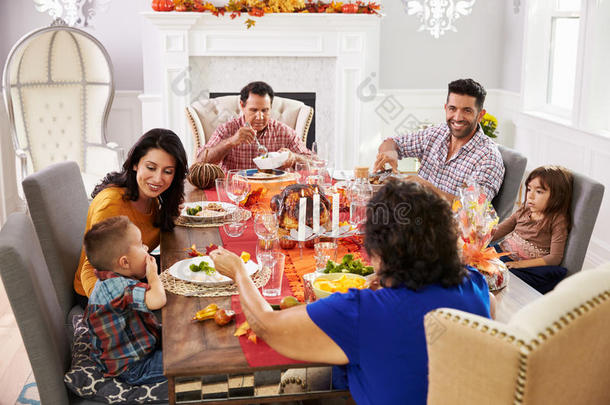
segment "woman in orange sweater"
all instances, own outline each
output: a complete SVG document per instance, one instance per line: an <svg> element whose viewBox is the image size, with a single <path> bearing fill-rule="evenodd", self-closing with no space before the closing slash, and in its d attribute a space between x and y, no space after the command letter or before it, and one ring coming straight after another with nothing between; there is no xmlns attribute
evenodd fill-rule
<svg viewBox="0 0 610 405"><path fill-rule="evenodd" d="M141 230L142 242L152 250L158 246L160 239L160 232L174 229L174 220L179 214L179 206L183 199L184 185L187 169L187 160L185 150L178 136L169 129L152 129L143 135L131 149L121 171L109 173L95 189L92 194L93 200L89 206L85 232L94 224L111 217L125 215ZM89 262L83 248L75 276L74 283L78 303L84 308L97 280L94 269Z"/></svg>

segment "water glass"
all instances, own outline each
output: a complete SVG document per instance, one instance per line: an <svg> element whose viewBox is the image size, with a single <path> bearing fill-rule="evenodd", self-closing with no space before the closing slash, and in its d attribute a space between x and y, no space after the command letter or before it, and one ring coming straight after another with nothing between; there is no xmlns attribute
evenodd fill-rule
<svg viewBox="0 0 610 405"><path fill-rule="evenodd" d="M299 182L304 182L307 177L310 173L310 169L309 162L304 161L306 162L296 162L295 165L295 171L299 176Z"/></svg>
<svg viewBox="0 0 610 405"><path fill-rule="evenodd" d="M262 265L269 267L271 274L267 284L262 289L263 296L270 297L275 297L280 296L282 287L282 281L284 272L285 256L282 252L275 251L263 257Z"/></svg>
<svg viewBox="0 0 610 405"><path fill-rule="evenodd" d="M229 198L237 205L244 199L250 190L250 185L246 177L242 175L240 170L229 170L227 173L225 186L226 192Z"/></svg>
<svg viewBox="0 0 610 405"><path fill-rule="evenodd" d="M255 215L254 222L254 230L256 234L260 239L267 240L276 239L278 232L278 219L275 213L271 212L264 212Z"/></svg>
<svg viewBox="0 0 610 405"><path fill-rule="evenodd" d="M256 247L256 255L258 263L269 262L273 260L273 253L279 250L279 241L276 239L272 239L270 240L259 240Z"/></svg>
<svg viewBox="0 0 610 405"><path fill-rule="evenodd" d="M303 280L304 299L306 303L310 303L316 301L317 298L313 289L313 283L314 279L320 275L316 272L311 273L305 274L302 276Z"/></svg>
<svg viewBox="0 0 610 405"><path fill-rule="evenodd" d="M242 235L247 227L247 223L246 219L247 215L247 211L243 209L238 207L234 212L230 214L229 222L221 227L229 237L238 237Z"/></svg>
<svg viewBox="0 0 610 405"><path fill-rule="evenodd" d="M314 245L314 253L316 265L316 270L319 271L325 268L328 260L336 261L337 251L337 244L334 242L319 242Z"/></svg>

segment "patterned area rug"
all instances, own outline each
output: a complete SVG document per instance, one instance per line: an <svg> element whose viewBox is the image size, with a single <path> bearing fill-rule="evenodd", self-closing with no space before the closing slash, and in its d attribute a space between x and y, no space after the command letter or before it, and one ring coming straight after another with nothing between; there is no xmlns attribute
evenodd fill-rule
<svg viewBox="0 0 610 405"><path fill-rule="evenodd" d="M20 394L15 404L16 405L40 405L40 399L38 390L34 378L33 373L31 373L22 389Z"/></svg>

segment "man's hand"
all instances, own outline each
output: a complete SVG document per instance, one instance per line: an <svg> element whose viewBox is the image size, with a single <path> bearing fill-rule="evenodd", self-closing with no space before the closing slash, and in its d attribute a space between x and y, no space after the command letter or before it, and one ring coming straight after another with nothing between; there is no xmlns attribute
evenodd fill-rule
<svg viewBox="0 0 610 405"><path fill-rule="evenodd" d="M232 147L238 146L245 143L251 143L255 141L256 131L250 127L241 127L234 135L230 137L230 143Z"/></svg>
<svg viewBox="0 0 610 405"><path fill-rule="evenodd" d="M398 152L396 144L392 139L386 139L380 146L378 150L378 154L373 169L375 172L385 170L385 164L388 163L391 165L393 171L397 173L398 157Z"/></svg>
<svg viewBox="0 0 610 405"><path fill-rule="evenodd" d="M150 253L146 259L146 278L149 280L154 277L158 276L157 271L157 264L155 259Z"/></svg>
<svg viewBox="0 0 610 405"><path fill-rule="evenodd" d="M209 254L214 262L214 266L219 273L232 279L232 280L236 280L237 273L241 268L245 273L244 263L240 257L233 253L227 250L220 246L219 248L213 251Z"/></svg>

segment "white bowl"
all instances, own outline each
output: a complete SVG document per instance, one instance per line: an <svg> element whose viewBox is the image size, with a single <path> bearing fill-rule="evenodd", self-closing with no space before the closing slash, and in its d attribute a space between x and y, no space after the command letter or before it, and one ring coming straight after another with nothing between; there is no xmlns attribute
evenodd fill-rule
<svg viewBox="0 0 610 405"><path fill-rule="evenodd" d="M268 170L275 169L281 167L285 163L289 156L288 150L283 152L269 152L266 158L260 156L253 159L254 162L258 168L264 170Z"/></svg>
<svg viewBox="0 0 610 405"><path fill-rule="evenodd" d="M331 292L319 289L320 288L315 287L315 283L319 278L327 279L331 281L335 281L344 276L348 278L359 279L364 279L366 287L366 278L362 276L356 274L350 273L328 273L330 274L323 273L319 273L311 282L313 291L318 299L324 298L332 294Z"/></svg>

